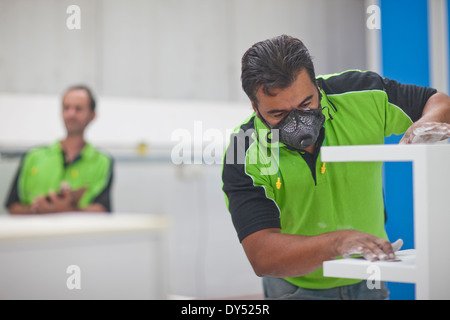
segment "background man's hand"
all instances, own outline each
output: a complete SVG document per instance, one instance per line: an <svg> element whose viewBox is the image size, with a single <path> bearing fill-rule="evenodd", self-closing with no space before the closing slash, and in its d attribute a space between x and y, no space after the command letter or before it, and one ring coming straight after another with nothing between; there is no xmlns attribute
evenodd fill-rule
<svg viewBox="0 0 450 320"><path fill-rule="evenodd" d="M60 193L56 194L54 191L50 191L48 197L42 196L35 199L31 205L31 211L34 213L47 213L66 212L75 210L72 203L73 201L71 193L69 189L62 189Z"/></svg>

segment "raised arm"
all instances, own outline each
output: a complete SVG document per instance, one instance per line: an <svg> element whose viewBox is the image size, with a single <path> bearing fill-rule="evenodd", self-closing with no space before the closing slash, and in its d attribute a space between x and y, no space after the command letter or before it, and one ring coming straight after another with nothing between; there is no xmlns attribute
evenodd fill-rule
<svg viewBox="0 0 450 320"><path fill-rule="evenodd" d="M421 118L411 125L411 126L405 133L400 142L402 144L436 142L450 137L450 97L441 92L437 92L428 99L423 110Z"/></svg>

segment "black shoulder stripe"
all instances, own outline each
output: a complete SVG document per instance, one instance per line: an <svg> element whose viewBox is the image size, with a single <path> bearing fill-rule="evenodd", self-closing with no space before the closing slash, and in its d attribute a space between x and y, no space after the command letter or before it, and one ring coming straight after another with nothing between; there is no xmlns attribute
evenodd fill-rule
<svg viewBox="0 0 450 320"><path fill-rule="evenodd" d="M320 88L321 88L328 94L339 94L352 91L375 90L384 90L382 79L377 73L369 71L364 72L356 70L348 71L338 74L329 76L328 78L321 78L320 75L317 79Z"/></svg>
<svg viewBox="0 0 450 320"><path fill-rule="evenodd" d="M383 78L375 72L367 71L352 70L337 74L317 78L318 85L324 90L327 95L340 94L348 92L377 90L382 91L387 95L388 102L402 109L410 118L414 122L418 120L421 116L426 103L431 96L437 92L436 89L410 84L404 84L388 78Z"/></svg>
<svg viewBox="0 0 450 320"><path fill-rule="evenodd" d="M245 167L247 150L254 141L251 134L254 130L254 116L249 121L243 124L238 132L233 133L225 155L222 174L223 190L228 200L228 204L234 226L240 242L250 234L262 229L273 228L280 228L279 211L273 200L266 197L265 189L261 186L255 186L252 178L246 172Z"/></svg>

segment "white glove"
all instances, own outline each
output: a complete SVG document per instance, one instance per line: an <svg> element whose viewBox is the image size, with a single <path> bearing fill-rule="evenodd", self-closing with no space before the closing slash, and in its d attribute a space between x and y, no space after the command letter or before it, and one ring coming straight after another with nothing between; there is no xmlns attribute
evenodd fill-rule
<svg viewBox="0 0 450 320"><path fill-rule="evenodd" d="M440 141L446 139L450 137L450 124L438 122L416 122L407 130L403 138L401 139L400 144L421 143L432 143Z"/></svg>
<svg viewBox="0 0 450 320"><path fill-rule="evenodd" d="M374 261L381 260L379 261L395 260L395 258L393 259L389 259L387 255L383 253L377 256L373 253L367 254L361 249L362 250L356 249L352 250L349 252L342 255L343 258L349 258L354 255L361 255L367 260ZM399 239L392 243L391 244L392 248L394 253L395 253L400 250L400 249L403 245L403 240Z"/></svg>
<svg viewBox="0 0 450 320"><path fill-rule="evenodd" d="M392 248L394 252L395 253L400 250L400 249L403 245L403 240L401 239L396 240L395 242L391 243Z"/></svg>

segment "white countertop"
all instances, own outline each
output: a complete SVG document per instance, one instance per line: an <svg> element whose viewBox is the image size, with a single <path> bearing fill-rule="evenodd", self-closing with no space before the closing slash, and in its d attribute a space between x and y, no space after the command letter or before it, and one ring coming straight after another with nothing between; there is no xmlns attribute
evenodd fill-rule
<svg viewBox="0 0 450 320"><path fill-rule="evenodd" d="M19 239L35 237L61 236L65 235L84 234L106 232L156 231L163 231L169 227L169 222L167 218L161 215L138 213L114 213L110 214L100 213L90 213L70 212L68 213L47 214L39 215L6 215L0 217L0 242L8 241L14 239Z"/></svg>

